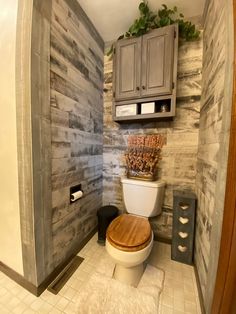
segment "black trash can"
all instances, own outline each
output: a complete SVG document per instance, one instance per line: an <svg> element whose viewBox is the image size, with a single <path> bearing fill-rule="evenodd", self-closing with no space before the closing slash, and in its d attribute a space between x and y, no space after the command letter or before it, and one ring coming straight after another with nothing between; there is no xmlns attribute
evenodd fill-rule
<svg viewBox="0 0 236 314"><path fill-rule="evenodd" d="M105 245L106 235L106 231L108 227L112 220L114 220L118 215L118 208L112 205L108 205L100 208L97 213L98 219L98 243Z"/></svg>

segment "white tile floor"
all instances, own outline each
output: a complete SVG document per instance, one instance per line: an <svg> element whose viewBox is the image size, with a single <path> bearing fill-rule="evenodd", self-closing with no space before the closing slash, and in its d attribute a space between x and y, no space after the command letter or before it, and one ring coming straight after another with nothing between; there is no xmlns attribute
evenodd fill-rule
<svg viewBox="0 0 236 314"><path fill-rule="evenodd" d="M149 263L164 270L165 274L164 287L161 295L160 304L160 314L181 314L185 313L192 314L201 314L200 305L198 295L196 280L193 267L191 266L176 262L171 260L171 245L155 242L151 255L149 259Z"/></svg>
<svg viewBox="0 0 236 314"><path fill-rule="evenodd" d="M57 314L87 314L85 313L80 313L76 307L76 302L79 294L84 285L95 270L99 260L103 255L105 247L96 244L97 236L96 234L78 254L85 259L73 275L61 290L57 296L47 291L37 298L0 272L0 313L29 314L33 313L42 314L50 313ZM164 286L160 301L160 314L179 314L183 313L196 314L201 314L193 267L175 262L170 259L170 246L166 244L155 242L152 254L149 259L149 263L162 269L165 271L165 277Z"/></svg>

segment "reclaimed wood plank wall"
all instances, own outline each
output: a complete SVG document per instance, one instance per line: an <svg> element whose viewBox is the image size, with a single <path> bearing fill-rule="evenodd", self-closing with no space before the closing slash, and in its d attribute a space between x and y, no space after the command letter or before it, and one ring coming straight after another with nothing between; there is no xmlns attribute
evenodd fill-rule
<svg viewBox="0 0 236 314"><path fill-rule="evenodd" d="M229 138L232 102L233 68L233 14L232 1L210 0L206 8L205 15L203 42L203 55L202 94L200 112L199 147L197 159L197 166L196 189L198 201L196 232L195 261L200 281L201 287L206 313L210 313L213 296L219 254L224 205L226 180L228 157Z"/></svg>
<svg viewBox="0 0 236 314"><path fill-rule="evenodd" d="M121 191L120 176L125 175L125 167L124 152L126 149L127 139L130 134L144 134L161 133L167 138L167 145L163 148L161 161L158 168L158 177L166 182L166 187L163 212L159 217L151 218L152 225L155 235L164 238L171 239L172 233L173 190L187 188L195 190L196 165L198 145L199 117L201 90L202 48L202 40L194 42L188 42L180 41L179 45L177 95L177 109L176 116L173 121L165 122L137 123L118 124L112 121L112 61L105 55L104 117L104 137L103 156L104 160L103 171L103 204L114 204L122 211L124 208Z"/></svg>
<svg viewBox="0 0 236 314"><path fill-rule="evenodd" d="M51 30L51 116L52 146L52 229L54 265L57 265L64 260L77 245L95 228L97 223L96 212L102 204L102 191L103 135L103 66L104 46L103 41L81 8L76 0L52 0ZM82 189L85 197L70 205L69 192L69 187L82 183Z"/></svg>

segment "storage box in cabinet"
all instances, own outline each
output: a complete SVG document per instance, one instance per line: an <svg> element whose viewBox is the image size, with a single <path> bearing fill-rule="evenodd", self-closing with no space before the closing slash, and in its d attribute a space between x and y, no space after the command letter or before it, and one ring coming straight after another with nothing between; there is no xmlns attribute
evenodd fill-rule
<svg viewBox="0 0 236 314"><path fill-rule="evenodd" d="M177 261L188 264L192 264L193 258L194 242L195 220L196 205L197 201L194 193L187 191L174 191L173 210L173 218L172 239L171 258Z"/></svg>
<svg viewBox="0 0 236 314"><path fill-rule="evenodd" d="M144 114L155 113L155 102L152 102L148 103L141 103L141 114Z"/></svg>
<svg viewBox="0 0 236 314"><path fill-rule="evenodd" d="M122 117L136 115L137 113L137 104L127 104L129 105L124 105L116 106L116 116L118 117Z"/></svg>

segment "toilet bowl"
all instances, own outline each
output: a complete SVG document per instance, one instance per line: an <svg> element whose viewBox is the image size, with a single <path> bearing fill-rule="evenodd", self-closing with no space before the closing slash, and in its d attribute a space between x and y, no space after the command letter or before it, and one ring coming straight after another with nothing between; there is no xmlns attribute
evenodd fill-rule
<svg viewBox="0 0 236 314"><path fill-rule="evenodd" d="M123 214L112 221L107 230L106 239L106 249L108 253L114 261L116 265L115 266L113 277L122 282L133 286L137 286L144 270L144 262L148 257L151 252L153 244L153 233L148 218L160 214L164 195L164 189L165 183L161 181L150 182L140 181L125 178L121 180L123 188L123 195L124 201L128 214Z"/></svg>
<svg viewBox="0 0 236 314"><path fill-rule="evenodd" d="M151 251L153 244L153 233L147 218L124 214L115 219L110 225L107 231L106 249L116 264L114 271L113 277L120 281L133 286L137 286L140 279L143 273L143 263L148 257Z"/></svg>

